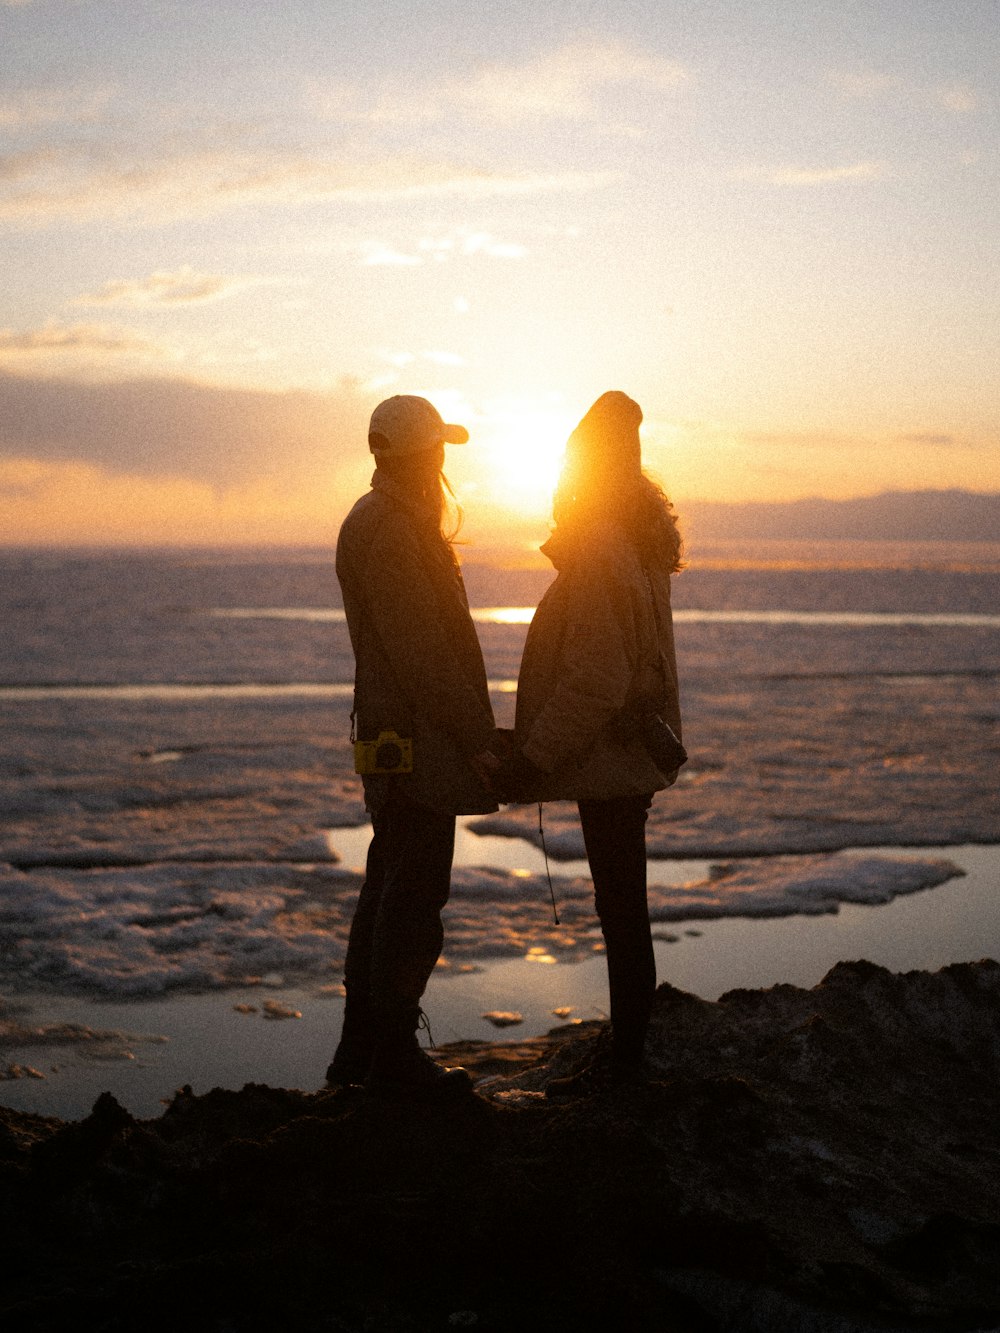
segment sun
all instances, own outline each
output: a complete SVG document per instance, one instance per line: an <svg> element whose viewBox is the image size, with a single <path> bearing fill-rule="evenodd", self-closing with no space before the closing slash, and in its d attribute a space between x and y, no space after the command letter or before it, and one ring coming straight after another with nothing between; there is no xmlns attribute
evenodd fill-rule
<svg viewBox="0 0 1000 1333"><path fill-rule="evenodd" d="M496 503L525 514L547 514L551 507L552 494L560 471L566 439L575 421L564 412L553 409L515 409L495 414L490 422L488 434L484 431L483 461L489 474L486 483Z"/></svg>

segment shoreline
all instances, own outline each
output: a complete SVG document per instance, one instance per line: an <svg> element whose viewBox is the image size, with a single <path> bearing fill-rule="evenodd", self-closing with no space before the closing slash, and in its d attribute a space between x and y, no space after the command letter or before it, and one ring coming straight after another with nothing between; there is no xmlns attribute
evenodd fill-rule
<svg viewBox="0 0 1000 1333"><path fill-rule="evenodd" d="M85 1115L101 1092L110 1091L134 1114L153 1115L178 1086L239 1088L249 1079L308 1089L318 1087L339 1033L343 1002L337 985L295 984L272 976L270 984L140 999L6 991L0 1022L23 1001L31 1007L20 1019L24 1026L83 1029L66 1043L0 1043L0 1065L30 1067L45 1077L0 1082L0 1106L77 1118ZM791 917L738 918L654 925L658 978L709 1001L732 988L757 989L783 983L811 987L839 961L858 957L903 972L1000 955L1000 847L935 848L969 867L965 877L876 906L844 904L837 913ZM558 1023L553 1010L570 1008L569 1022L599 1020L606 1012L606 971L595 920L585 962L564 962L558 951L472 961L456 958L433 976L425 1004L438 1045L458 1040L496 1039L497 1031L481 1015L493 1010L521 1013L523 1022L503 1030L508 1042L542 1036ZM265 1005L296 1017L267 1016Z"/></svg>
<svg viewBox="0 0 1000 1333"><path fill-rule="evenodd" d="M359 1331L374 1326L423 1332L450 1326L566 1332L593 1325L702 1333L707 1328L794 1328L807 1333L942 1332L990 1327L1000 1313L1000 1160L995 1130L1000 1069L1000 964L983 962L900 976L866 963L839 964L815 987L733 992L711 1003L663 984L657 991L648 1049L653 1081L646 1087L597 1087L567 1101L546 1098L545 1087L599 1049L600 1023L526 1043L482 1043L441 1053L479 1061L478 1093L432 1102L385 1100L359 1090L307 1093L250 1083L237 1092L180 1090L156 1119L137 1120L106 1094L81 1122L68 1124L0 1109L0 1166L11 1202L0 1218L0 1242L11 1263L0 1309L13 1332L66 1325L121 1330L188 1323L194 1283L202 1326ZM427 1263L429 1236L444 1239Z"/></svg>

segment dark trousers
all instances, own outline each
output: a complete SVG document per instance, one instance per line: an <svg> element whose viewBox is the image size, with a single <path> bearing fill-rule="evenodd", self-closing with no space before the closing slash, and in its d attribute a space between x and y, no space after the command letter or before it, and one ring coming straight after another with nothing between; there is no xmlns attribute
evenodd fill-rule
<svg viewBox="0 0 1000 1333"><path fill-rule="evenodd" d="M455 833L455 817L391 796L372 817L373 835L368 852L366 874L353 918L345 963L345 988L347 996L345 1027L364 1028L392 1036L414 1031L419 1017L419 1003L443 946L442 910L449 897Z"/></svg>
<svg viewBox="0 0 1000 1333"><path fill-rule="evenodd" d="M581 825L595 891L595 904L605 941L609 983L613 1058L630 1062L640 1060L656 984L656 973L647 902L645 825L652 796L629 796L605 800L590 800L578 802Z"/></svg>

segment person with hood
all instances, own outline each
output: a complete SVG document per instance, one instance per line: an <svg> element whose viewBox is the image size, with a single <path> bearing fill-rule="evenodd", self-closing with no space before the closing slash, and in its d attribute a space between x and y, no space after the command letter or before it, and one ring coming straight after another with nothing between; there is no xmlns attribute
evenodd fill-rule
<svg viewBox="0 0 1000 1333"><path fill-rule="evenodd" d="M493 783L502 800L576 800L595 891L595 903L606 946L611 1018L610 1060L601 1059L575 1079L553 1081L552 1094L607 1082L644 1082L643 1051L657 978L647 905L645 822L654 793L673 784L683 753L654 760L644 738L642 719L666 722L679 740L681 727L669 577L681 568L681 540L672 507L662 490L642 472L639 433L642 409L622 392L607 392L593 404L569 438L553 504L554 531L542 548L558 572L538 606L527 634L518 680L514 754L503 763Z"/></svg>
<svg viewBox="0 0 1000 1333"><path fill-rule="evenodd" d="M356 665L352 739L373 827L364 880L353 918L345 964L345 1011L341 1037L326 1076L330 1087L364 1082L375 1091L431 1092L461 1090L472 1086L466 1070L440 1067L419 1045L420 1000L443 947L442 909L449 896L456 814L492 812L498 807L487 783L497 762L489 748L496 735L483 660L457 560L443 526L445 512L444 446L468 441L466 428L445 423L433 405L422 397L398 395L378 404L370 420L369 446L376 464L370 491L357 501L341 527L335 561Z"/></svg>

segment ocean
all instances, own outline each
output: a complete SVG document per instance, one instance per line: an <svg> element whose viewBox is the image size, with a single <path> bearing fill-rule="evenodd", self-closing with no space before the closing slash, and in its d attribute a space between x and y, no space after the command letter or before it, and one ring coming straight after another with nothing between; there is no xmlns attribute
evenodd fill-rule
<svg viewBox="0 0 1000 1333"><path fill-rule="evenodd" d="M369 833L347 742L353 665L330 551L7 551L0 553L0 810L0 1101L17 1108L76 1117L107 1087L136 1114L152 1115L179 1084L318 1086L339 1030L343 951ZM649 822L650 900L660 978L711 999L734 987L816 983L838 959L864 957L899 971L999 955L1000 543L760 542L694 546L673 591L688 763L675 787L657 798ZM461 821L444 956L426 1001L435 1042L498 1035L488 1014L519 1014L510 1037L604 1014L604 964L575 810L559 803L544 807L543 834L561 919L553 921L537 809L519 806ZM510 724L525 625L550 576L536 555L498 556L461 550L498 721Z"/></svg>

